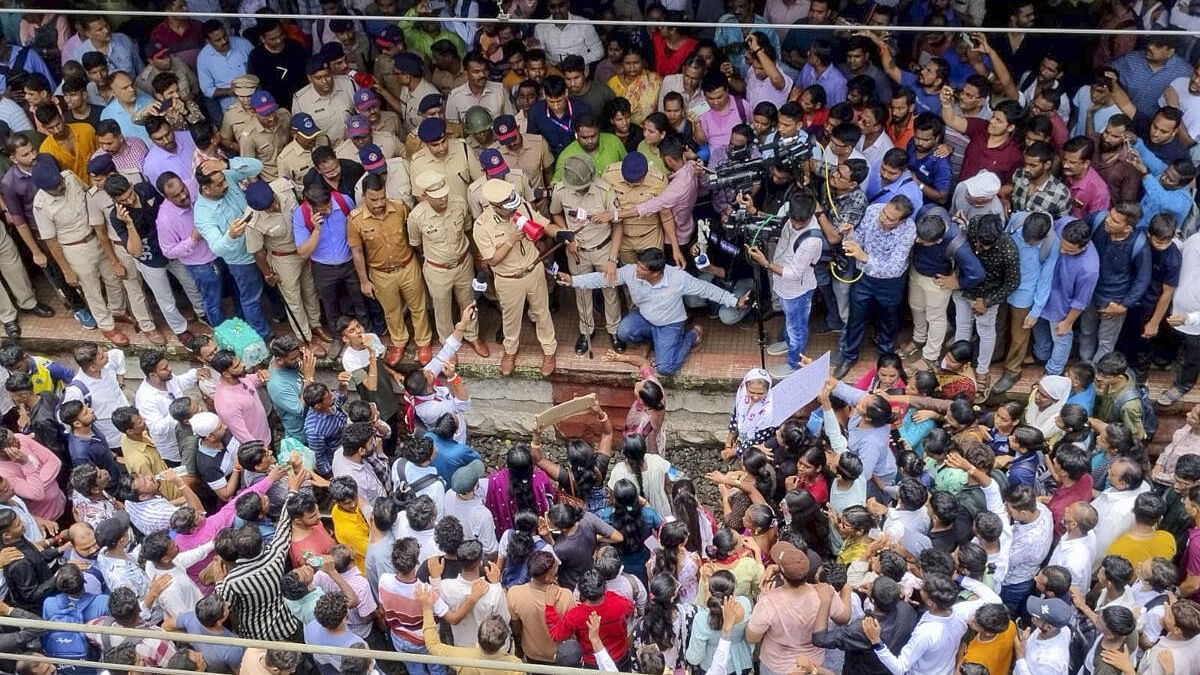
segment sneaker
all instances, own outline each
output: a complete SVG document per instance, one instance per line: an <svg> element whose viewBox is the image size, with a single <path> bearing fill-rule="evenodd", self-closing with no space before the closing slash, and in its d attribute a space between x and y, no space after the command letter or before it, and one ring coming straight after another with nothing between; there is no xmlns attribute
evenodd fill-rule
<svg viewBox="0 0 1200 675"><path fill-rule="evenodd" d="M1171 406L1183 398L1187 393L1176 386L1172 386L1163 392L1155 401L1156 405L1163 407Z"/></svg>
<svg viewBox="0 0 1200 675"><path fill-rule="evenodd" d="M796 370L786 363L783 363L772 366L767 369L769 374L774 378L778 380L781 380L787 377L796 371Z"/></svg>
<svg viewBox="0 0 1200 675"><path fill-rule="evenodd" d="M85 329L90 330L94 330L97 328L97 324L94 318L88 309L82 309L74 310L74 319Z"/></svg>
<svg viewBox="0 0 1200 675"><path fill-rule="evenodd" d="M767 346L766 351L767 354L773 356L779 356L786 355L788 351L788 344L784 341L776 341Z"/></svg>
<svg viewBox="0 0 1200 675"><path fill-rule="evenodd" d="M996 382L992 387L992 393L997 394L1004 394L1014 386L1019 380L1019 374L1014 374L1006 371Z"/></svg>

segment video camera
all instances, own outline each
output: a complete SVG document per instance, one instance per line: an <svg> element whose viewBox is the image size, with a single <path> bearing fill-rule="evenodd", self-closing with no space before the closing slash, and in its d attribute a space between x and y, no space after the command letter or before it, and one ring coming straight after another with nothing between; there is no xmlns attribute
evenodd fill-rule
<svg viewBox="0 0 1200 675"><path fill-rule="evenodd" d="M777 164L796 172L812 155L813 143L806 133L801 132L798 136L787 138L778 137L768 144L757 143L728 150L728 160L716 169L710 170L709 186L714 190L725 190L744 191L749 189L756 183L765 180L768 167ZM754 148L758 150L758 157L752 157Z"/></svg>

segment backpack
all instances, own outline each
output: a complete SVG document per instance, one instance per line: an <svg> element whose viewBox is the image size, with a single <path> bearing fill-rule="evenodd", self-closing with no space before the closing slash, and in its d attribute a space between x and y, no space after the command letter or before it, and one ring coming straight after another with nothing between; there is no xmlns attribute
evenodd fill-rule
<svg viewBox="0 0 1200 675"><path fill-rule="evenodd" d="M810 228L801 233L793 242L793 254L794 256L803 242L809 239L820 237L822 244L822 250L816 262L812 265L813 267L822 262L829 262L825 255L826 243L824 235L819 226L815 228Z"/></svg>
<svg viewBox="0 0 1200 675"><path fill-rule="evenodd" d="M429 474L425 475L410 483L407 482L406 475L406 468L409 462L405 457L398 457L393 467L393 478L396 485L404 484L406 487L403 489L413 493L417 493L436 482L442 483L444 488L444 482L437 473Z"/></svg>
<svg viewBox="0 0 1200 675"><path fill-rule="evenodd" d="M5 62L0 64L0 77L5 78L6 88L11 88L12 84L11 79L15 77L26 73L26 65L28 60L30 49L29 47L22 47L18 52L16 57L11 66Z"/></svg>
<svg viewBox="0 0 1200 675"><path fill-rule="evenodd" d="M41 637L43 653L47 656L66 659L86 659L89 653L89 643L83 632L59 630L51 630ZM85 624L83 609L79 604L82 600L76 600L68 597L65 606L55 608L44 618L48 621L53 621L80 624Z"/></svg>
<svg viewBox="0 0 1200 675"><path fill-rule="evenodd" d="M303 221L306 228L310 233L313 232L315 225L312 218L313 214L311 205L305 199L300 205ZM345 195L337 191L332 191L331 194L332 201L343 214L348 217L351 209L349 204Z"/></svg>
<svg viewBox="0 0 1200 675"><path fill-rule="evenodd" d="M91 408L93 404L89 387L76 376L67 386L76 388L80 393L82 402Z"/></svg>
<svg viewBox="0 0 1200 675"><path fill-rule="evenodd" d="M959 230L947 245L944 251L945 259L951 264L952 268L956 268L956 257L957 253L963 246L967 244L967 237Z"/></svg>
<svg viewBox="0 0 1200 675"><path fill-rule="evenodd" d="M1153 404L1150 399L1147 386L1136 384L1136 380L1132 373L1128 373L1129 380L1135 383L1133 387L1126 389L1120 393L1113 403L1110 414L1114 415L1119 419L1121 409L1129 402L1137 398L1140 404L1142 424L1146 435L1143 442L1149 442L1156 434L1158 427L1157 415Z"/></svg>
<svg viewBox="0 0 1200 675"><path fill-rule="evenodd" d="M265 342L250 325L240 318L234 317L226 320L214 329L213 338L218 348L232 351L239 357L247 368L252 368L265 362L269 355Z"/></svg>

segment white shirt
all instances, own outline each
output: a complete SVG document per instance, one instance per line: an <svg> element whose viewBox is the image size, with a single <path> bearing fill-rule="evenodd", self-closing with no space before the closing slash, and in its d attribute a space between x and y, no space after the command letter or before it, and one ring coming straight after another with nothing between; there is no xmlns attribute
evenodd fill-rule
<svg viewBox="0 0 1200 675"><path fill-rule="evenodd" d="M1144 582L1139 580L1129 589L1137 606L1143 608L1138 620L1139 627L1148 639L1152 642L1157 642L1163 633L1162 619L1166 609L1166 602L1161 602L1151 609L1145 609L1150 602L1163 594L1155 590Z"/></svg>
<svg viewBox="0 0 1200 675"><path fill-rule="evenodd" d="M462 499L459 495L452 493L447 493L444 499L444 509L443 516L453 516L459 520L462 525L466 539L477 539L481 545L485 556L490 556L497 553L498 545L495 533L494 518L477 493L472 494L470 499ZM479 483L485 484L486 480Z"/></svg>
<svg viewBox="0 0 1200 675"><path fill-rule="evenodd" d="M427 475L437 475L437 470L432 464L422 467L410 461L405 461L403 475L401 475L400 464L400 457L391 467L392 482L394 486L400 485L402 481L411 486L418 480ZM439 478L413 493L413 497L427 495L432 499L438 514L439 521L443 513L446 490L444 482Z"/></svg>
<svg viewBox="0 0 1200 675"><path fill-rule="evenodd" d="M470 399L461 400L454 396L446 386L435 386L432 394L416 397L414 411L426 428L433 428L440 417L448 412L457 418L457 426L454 436L456 442L465 444L467 439L467 422L464 414L470 407ZM435 356L424 368L436 376L441 375L447 362L452 359L463 343L452 334L446 338L443 346Z"/></svg>
<svg viewBox="0 0 1200 675"><path fill-rule="evenodd" d="M1093 564L1095 556L1095 537L1093 532L1088 532L1086 536L1073 539L1063 537L1049 559L1049 565L1058 565L1070 570L1072 580L1071 585L1085 593L1089 590L1091 581Z"/></svg>
<svg viewBox="0 0 1200 675"><path fill-rule="evenodd" d="M409 525L406 512L401 512L392 528L392 532L396 540L411 537L417 540L420 547L418 559L418 564L441 553L434 540L435 527L422 531L416 531ZM442 506L438 504L439 511Z"/></svg>
<svg viewBox="0 0 1200 675"><path fill-rule="evenodd" d="M887 151L893 149L894 145L886 132L881 132L874 142L869 145L865 145L866 140L865 136L861 137L857 143L856 148L866 159L873 173L877 173L882 163L884 155Z"/></svg>
<svg viewBox="0 0 1200 675"><path fill-rule="evenodd" d="M916 556L931 545L928 535L931 528L931 524L927 508L921 508L911 511L890 507L888 511L883 529L884 533L892 536L899 540L912 555Z"/></svg>
<svg viewBox="0 0 1200 675"><path fill-rule="evenodd" d="M339 447L335 450L331 464L334 476L348 475L355 479L359 494L369 505L373 504L376 498L387 495L386 490L373 470L361 461L356 462L345 459L343 447Z"/></svg>
<svg viewBox="0 0 1200 675"><path fill-rule="evenodd" d="M1190 77L1180 77L1170 83L1169 88L1176 92L1179 103L1179 107L1183 114L1182 122L1189 136L1194 139L1200 138L1200 95L1191 94L1188 87ZM1166 105L1165 97L1160 97L1160 105Z"/></svg>
<svg viewBox="0 0 1200 675"><path fill-rule="evenodd" d="M586 18L570 13L567 19L580 22L563 25L547 23L537 25L534 30L534 35L541 44L551 62L557 65L566 55L577 54L581 56L588 65L596 64L604 55L604 48L594 27L586 22Z"/></svg>
<svg viewBox="0 0 1200 675"><path fill-rule="evenodd" d="M135 396L135 404L147 427L148 434L164 460L174 462L181 462L182 458L175 436L175 430L178 423L169 415L169 407L172 401L185 395L185 391L195 386L199 380L198 370L193 368L185 373L174 376L166 382L166 390L161 390L144 381L140 384Z"/></svg>
<svg viewBox="0 0 1200 675"><path fill-rule="evenodd" d="M1095 551L1107 551L1110 546L1131 527L1134 521L1133 506L1137 496L1150 489L1147 481L1143 481L1139 487L1131 490L1120 490L1110 487L1101 492L1091 503L1097 512L1098 518L1097 527L1092 531L1096 538ZM1094 560L1093 568L1099 565L1100 560Z"/></svg>
<svg viewBox="0 0 1200 675"><path fill-rule="evenodd" d="M1028 581L1036 575L1051 546L1053 538L1053 517L1045 505L1037 503L1038 517L1032 522L1027 524L1015 523L1013 527L1013 536L1006 582L1011 585Z"/></svg>
<svg viewBox="0 0 1200 675"><path fill-rule="evenodd" d="M1068 675L1070 664L1070 631L1063 627L1056 636L1048 639L1041 638L1041 629L1035 629L1026 643L1025 657L1016 661L1014 675Z"/></svg>
<svg viewBox="0 0 1200 675"><path fill-rule="evenodd" d="M874 651L881 663L894 675L952 675L956 669L956 653L961 639L967 628L966 624L953 614L943 617L926 612L916 624L908 641L898 656L885 647Z"/></svg>
<svg viewBox="0 0 1200 675"><path fill-rule="evenodd" d="M455 646L464 647L476 646L479 624L492 615L500 616L507 623L510 617L504 590L500 584L489 584L488 589L458 624L451 626ZM450 609L455 609L465 601L471 591L472 581L468 581L461 577L443 579L438 587L440 595Z"/></svg>
<svg viewBox="0 0 1200 675"><path fill-rule="evenodd" d="M771 274L772 291L783 300L795 299L816 288L815 266L818 262L825 239L814 217L802 229L798 230L791 226L791 220L781 229L780 238L775 250L772 262L782 268L782 275ZM807 237L802 241L797 242L802 236Z"/></svg>
<svg viewBox="0 0 1200 675"><path fill-rule="evenodd" d="M63 393L63 402L75 400L82 401L90 397L90 406L97 416L97 428L105 437L111 447L120 447L120 433L111 424L112 411L130 404L119 382L126 374L126 362L124 352L118 349L112 349L107 351L108 361L101 371L99 378L93 378L80 369L71 384L66 387ZM88 389L87 397L75 382L79 382Z"/></svg>
<svg viewBox="0 0 1200 675"><path fill-rule="evenodd" d="M5 415L16 406L8 390L0 386L0 415ZM6 382L10 373L2 367L0 367L0 377Z"/></svg>

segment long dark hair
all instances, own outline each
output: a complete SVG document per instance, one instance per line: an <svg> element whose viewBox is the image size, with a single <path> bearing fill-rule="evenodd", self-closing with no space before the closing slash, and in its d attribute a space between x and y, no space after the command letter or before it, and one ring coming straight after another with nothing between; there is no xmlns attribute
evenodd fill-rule
<svg viewBox="0 0 1200 675"><path fill-rule="evenodd" d="M723 620L722 613L722 604L727 597L734 596L737 584L736 579L732 573L726 570L720 570L713 572L708 581L708 597L706 604L708 611L708 624L710 629L718 631L721 629Z"/></svg>
<svg viewBox="0 0 1200 675"><path fill-rule="evenodd" d="M596 487L603 484L608 465L608 456L597 452L586 442L580 439L570 439L566 445L567 468L574 483L574 496L583 498Z"/></svg>
<svg viewBox="0 0 1200 675"><path fill-rule="evenodd" d="M532 486L533 470L533 464L530 452L526 445L513 445L507 452L506 465L508 469L509 493L516 505L516 511L528 510L539 513L539 506L536 501Z"/></svg>
<svg viewBox="0 0 1200 675"><path fill-rule="evenodd" d="M777 486L776 477L776 470L767 456L762 450L756 447L752 447L745 452L742 458L742 464L745 471L753 477L756 489L769 502L773 501Z"/></svg>
<svg viewBox="0 0 1200 675"><path fill-rule="evenodd" d="M714 534L711 546L708 551L708 559L717 560L727 557L736 550L741 540L739 535L730 528L723 526Z"/></svg>
<svg viewBox="0 0 1200 675"><path fill-rule="evenodd" d="M653 574L668 573L674 575L678 574L681 563L678 548L687 542L690 534L688 526L684 521L675 520L663 525L658 534L658 538L662 548L657 551L653 570Z"/></svg>
<svg viewBox="0 0 1200 675"><path fill-rule="evenodd" d="M832 558L830 547L830 535L828 521L821 512L821 507L808 491L803 489L789 491L784 498L784 504L790 516L789 530L804 540L808 547L818 554L823 560Z"/></svg>
<svg viewBox="0 0 1200 675"><path fill-rule="evenodd" d="M672 573L661 573L654 576L648 584L648 599L641 625L642 633L647 642L657 645L661 650L671 649L675 640L674 615L677 610L677 599L679 584Z"/></svg>
<svg viewBox="0 0 1200 675"><path fill-rule="evenodd" d="M622 452L629 470L633 474L638 493L645 496L642 474L645 470L645 456L647 451L644 437L640 434L633 433L624 435L622 441Z"/></svg>
<svg viewBox="0 0 1200 675"><path fill-rule="evenodd" d="M513 525L510 531L508 544L505 551L506 565L523 564L534 550L534 537L537 531L538 517L535 512L528 510L521 510L516 513L513 519Z"/></svg>
<svg viewBox="0 0 1200 675"><path fill-rule="evenodd" d="M694 485L690 479L686 478L672 483L672 509L674 517L681 522L685 523L688 529L688 536L685 546L686 550L699 554L703 552L702 547L700 512L700 505L696 497Z"/></svg>
<svg viewBox="0 0 1200 675"><path fill-rule="evenodd" d="M643 542L645 538L642 532L642 507L640 503L638 489L633 482L627 479L619 479L613 487L613 505L612 526L623 535L624 541L618 546L623 553L634 553L644 546Z"/></svg>

